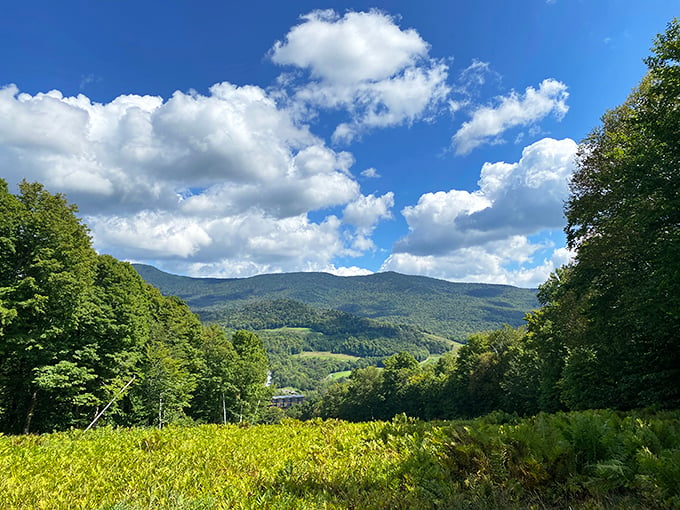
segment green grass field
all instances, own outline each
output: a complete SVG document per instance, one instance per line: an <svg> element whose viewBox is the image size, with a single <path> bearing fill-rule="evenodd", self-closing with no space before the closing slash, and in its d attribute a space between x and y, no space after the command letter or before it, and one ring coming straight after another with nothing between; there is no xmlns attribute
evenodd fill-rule
<svg viewBox="0 0 680 510"><path fill-rule="evenodd" d="M351 370L346 370L348 371L343 371L331 373L328 377L328 379L333 380L338 380L350 376L352 372Z"/></svg>
<svg viewBox="0 0 680 510"><path fill-rule="evenodd" d="M270 329L266 329L258 330L258 332L273 333L287 333L292 334L303 335L314 331L310 328L304 327L282 327L280 328Z"/></svg>
<svg viewBox="0 0 680 510"><path fill-rule="evenodd" d="M285 422L275 425L170 427L163 429L103 429L32 436L0 436L0 509L98 509L105 510L170 509L468 509L571 508L680 508L680 413L622 415L605 411L588 412L540 416L521 420L499 413L475 421L428 423L397 416L394 421L354 424L337 421Z"/></svg>
<svg viewBox="0 0 680 510"><path fill-rule="evenodd" d="M338 360L347 361L357 360L361 358L351 355L339 353L334 353L327 351L303 351L293 356L304 358L334 359Z"/></svg>

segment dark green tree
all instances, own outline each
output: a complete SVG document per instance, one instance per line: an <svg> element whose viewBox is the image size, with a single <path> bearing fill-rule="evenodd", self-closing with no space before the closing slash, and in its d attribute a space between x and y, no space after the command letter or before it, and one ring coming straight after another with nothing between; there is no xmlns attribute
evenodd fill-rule
<svg viewBox="0 0 680 510"><path fill-rule="evenodd" d="M528 367L524 367L528 377L537 378L536 389L539 409L546 412L555 412L566 409L562 393L565 362L570 352L577 344L579 339L584 338L587 321L583 308L584 300L578 297L579 292L574 288L571 265L556 270L539 289L538 296L541 308L527 315L527 332L524 343L526 355L532 358L538 373L532 376Z"/></svg>
<svg viewBox="0 0 680 510"><path fill-rule="evenodd" d="M97 255L91 246L88 230L76 216L77 209L61 195L52 195L39 184L20 183L18 195L10 193L6 182L0 180L0 431L12 433L39 432L86 426L113 399L100 421L123 425L150 424L161 426L190 416L205 421L223 421L226 410L234 417L246 414L250 419L269 398L265 385L268 364L262 344L255 335L239 331L230 342L219 328L202 326L197 316L178 298L164 296L156 289L146 284L131 265L106 255Z"/></svg>
<svg viewBox="0 0 680 510"><path fill-rule="evenodd" d="M352 421L367 421L381 418L384 407L384 397L382 389L382 371L376 367L370 366L365 368L353 370L349 378L347 386L346 396L340 407L340 418L346 419Z"/></svg>
<svg viewBox="0 0 680 510"><path fill-rule="evenodd" d="M78 342L90 356L83 360L96 375L89 385L90 391L97 397L92 412L98 411L101 406L114 399L113 403L99 422L132 425L136 423L127 395L119 395L120 390L134 377L136 382L140 383L141 363L144 358L145 348L149 341L152 318L149 302L148 287L130 264L119 261L108 255L99 255L95 262L94 284L86 313L78 329ZM88 414L87 421L93 417Z"/></svg>
<svg viewBox="0 0 680 510"><path fill-rule="evenodd" d="M513 355L519 349L516 345L524 335L523 329L516 329L506 326L502 329L470 335L466 344L458 350L453 371L448 374L444 389L444 407L447 417L473 417L499 409L504 405L504 392L502 385Z"/></svg>
<svg viewBox="0 0 680 510"><path fill-rule="evenodd" d="M566 211L568 243L577 253L570 280L570 286L583 316L583 331L566 341L569 348L563 380L563 398L574 408L609 406L627 408L654 404L675 407L680 406L680 351L678 344L680 321L680 25L677 19L670 23L665 33L657 37L652 56L646 60L649 70L646 77L625 103L604 115L601 126L592 132L581 146Z"/></svg>
<svg viewBox="0 0 680 510"><path fill-rule="evenodd" d="M232 383L236 393L236 407L232 414L237 414L240 421L246 418L256 421L258 412L264 409L271 397L272 389L266 386L269 372L269 362L262 341L256 334L243 330L233 333L232 342L236 354L233 373L234 377Z"/></svg>
<svg viewBox="0 0 680 510"><path fill-rule="evenodd" d="M200 421L210 423L222 423L236 419L237 399L238 389L235 384L236 378L236 362L237 354L231 342L222 328L216 325L204 327L200 352L201 362L197 380L197 386L193 396L190 415Z"/></svg>
<svg viewBox="0 0 680 510"><path fill-rule="evenodd" d="M150 425L154 424L161 427L172 422L184 419L196 384L196 379L201 367L200 349L202 334L202 326L197 316L191 312L186 304L175 296L163 296L156 288L146 287L147 301L150 316L149 333L149 340L144 349L140 367L140 384L133 388L130 395L135 413L135 419Z"/></svg>
<svg viewBox="0 0 680 510"><path fill-rule="evenodd" d="M70 406L80 406L92 400L78 398L78 388L86 386L92 374L82 363L82 357L88 356L77 343L79 326L85 315L93 283L95 252L91 247L88 231L76 216L76 206L68 204L63 195L51 195L40 184L20 183L18 195L10 195L6 181L0 180L0 325L2 333L0 340L0 428L12 432L28 432L34 430L47 430L62 426L52 404L54 398ZM70 382L66 381L70 376L75 378Z"/></svg>
<svg viewBox="0 0 680 510"><path fill-rule="evenodd" d="M383 406L381 418L389 419L399 413L405 413L411 416L421 415L419 396L416 390L416 386L411 384L411 380L419 371L419 364L412 354L405 352L400 352L383 360L384 368L382 375L382 384Z"/></svg>

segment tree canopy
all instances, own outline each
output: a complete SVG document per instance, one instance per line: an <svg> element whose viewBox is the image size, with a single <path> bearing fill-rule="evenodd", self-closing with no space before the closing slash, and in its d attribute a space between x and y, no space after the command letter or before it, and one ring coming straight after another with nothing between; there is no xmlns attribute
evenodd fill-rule
<svg viewBox="0 0 680 510"><path fill-rule="evenodd" d="M179 298L165 296L142 280L132 266L107 255L98 255L92 247L87 227L76 216L77 209L62 195L49 193L41 184L21 182L17 196L9 192L7 182L0 180L0 431L12 433L55 430L85 426L131 379L135 382L114 404L102 420L125 425L141 424L162 426L176 420L224 421L226 413L231 422L243 415L244 405L251 419L267 392L265 385L268 362L259 339L249 337L248 348L237 349L245 333L238 332L231 341L216 326L204 326Z"/></svg>
<svg viewBox="0 0 680 510"><path fill-rule="evenodd" d="M601 126L593 131L581 146L571 186L571 196L566 208L568 244L577 251L568 286L577 301L583 326L570 340L565 375L567 398L574 407L610 406L635 407L661 403L676 406L680 404L680 353L677 342L680 318L680 25L677 19L669 24L666 32L657 37L652 56L647 59L648 73L624 104L606 113ZM590 381L585 381L583 374L589 374Z"/></svg>

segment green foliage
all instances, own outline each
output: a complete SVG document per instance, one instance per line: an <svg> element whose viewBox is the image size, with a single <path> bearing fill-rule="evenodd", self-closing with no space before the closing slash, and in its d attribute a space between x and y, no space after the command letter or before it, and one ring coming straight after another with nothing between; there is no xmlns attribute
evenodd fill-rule
<svg viewBox="0 0 680 510"><path fill-rule="evenodd" d="M62 195L51 195L39 184L20 183L20 195L11 195L5 182L0 179L0 314L2 325L0 341L0 410L0 429L29 432L34 419L55 426L59 419L46 404L59 386L57 373L67 371L67 366L79 373L84 366L68 355L80 347L76 341L79 324L88 311L87 305L93 277L93 264L97 254L91 248L87 229L75 216L76 207L68 204Z"/></svg>
<svg viewBox="0 0 680 510"><path fill-rule="evenodd" d="M259 337L255 334L244 330L240 330L232 335L232 342L236 355L233 373L233 382L239 407L239 422L245 416L254 421L260 409L265 407L272 395L272 389L265 386L267 380L269 364L263 344Z"/></svg>
<svg viewBox="0 0 680 510"><path fill-rule="evenodd" d="M680 416L677 412L619 414L603 410L572 413L542 414L523 420L501 413L466 422L423 422L400 415L388 422L350 423L332 420L303 422L285 419L276 425L168 427L162 430L101 428L84 434L79 431L38 436L0 436L0 491L3 495L2 508L193 509L282 509L347 508L386 509L496 508L502 510L533 508L591 508L672 509L680 505L680 495L677 483L680 449Z"/></svg>
<svg viewBox="0 0 680 510"><path fill-rule="evenodd" d="M539 386L540 372L538 360L528 341L528 336L524 328L514 329L507 326L502 329L471 335L466 345L441 357L434 363L419 364L410 353L399 353L383 360L384 370L372 368L354 370L348 380L334 386L346 387L346 391L331 387L325 390L315 408L309 410L322 417L335 417L357 421L371 419L390 419L400 413L424 419L447 419L457 417L472 417L498 410L526 415L539 411Z"/></svg>
<svg viewBox="0 0 680 510"><path fill-rule="evenodd" d="M215 315L207 314L206 318L215 320L227 329L270 330L278 333L277 340L288 344L277 348L273 345L271 350L279 350L284 347L291 354L303 350L312 351L316 350L336 352L363 357L383 357L405 350L412 350L413 354L424 359L430 353L440 353L450 349L451 341L425 336L422 332L411 326L390 324L356 316L342 311L326 309L320 310L292 300L276 300L251 303L225 315ZM291 332L291 328L305 328L308 334L298 336ZM267 334L272 344L273 334Z"/></svg>
<svg viewBox="0 0 680 510"><path fill-rule="evenodd" d="M223 330L214 325L204 328L201 349L201 361L197 377L197 386L192 398L191 409L192 416L200 421L210 423L218 423L232 421L237 415L237 407L236 396L238 392L235 382L236 376L236 362L237 354L233 345Z"/></svg>
<svg viewBox="0 0 680 510"><path fill-rule="evenodd" d="M247 416L253 421L268 395L265 385L268 361L258 337L244 332L235 333L231 343L218 327L204 327L181 299L165 296L145 282L131 266L106 255L97 255L91 247L87 229L75 215L76 209L61 195L52 195L39 184L20 183L18 195L10 194L6 183L0 179L0 431L12 433L42 432L87 426L106 404L110 405L100 423L162 426L182 420L223 421L227 412L231 421ZM220 396L220 415L215 410L216 394ZM119 394L129 381L133 383L125 394Z"/></svg>
<svg viewBox="0 0 680 510"><path fill-rule="evenodd" d="M545 307L529 317L530 342L539 358L542 409L610 407L625 409L655 405L671 408L680 407L680 353L677 340L680 327L680 240L680 112L680 22L676 19L669 24L665 33L657 37L652 56L646 60L649 72L625 103L603 115L602 126L593 131L580 146L576 170L571 183L571 195L566 207L568 245L577 251L575 262L547 281L538 295Z"/></svg>
<svg viewBox="0 0 680 510"><path fill-rule="evenodd" d="M408 352L420 360L424 360L432 353L446 352L454 343L448 340L425 334L410 326L394 325L360 317L336 310L319 310L292 300L276 300L251 303L220 319L220 324L228 329L254 329L262 339L271 362L272 382L279 387L292 387L302 390L318 390L327 376L334 372L351 370L381 363L383 358L401 352ZM355 359L348 361L311 359L292 356L303 352L326 351L338 354L345 354Z"/></svg>
<svg viewBox="0 0 680 510"><path fill-rule="evenodd" d="M190 397L196 382L182 360L173 356L168 346L161 343L152 343L147 346L143 369L143 381L139 390L143 402L144 412L147 424L155 424L160 428L169 423L179 420L184 417L184 410L189 404Z"/></svg>

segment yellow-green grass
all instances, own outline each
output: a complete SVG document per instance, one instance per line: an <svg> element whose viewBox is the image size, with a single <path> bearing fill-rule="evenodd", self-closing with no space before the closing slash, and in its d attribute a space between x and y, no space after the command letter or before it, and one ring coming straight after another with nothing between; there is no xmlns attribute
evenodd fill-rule
<svg viewBox="0 0 680 510"><path fill-rule="evenodd" d="M424 336L430 340L443 341L449 344L450 350L456 351L464 345L459 342L437 335L429 333L424 333Z"/></svg>
<svg viewBox="0 0 680 510"><path fill-rule="evenodd" d="M334 372L328 375L327 378L331 380L336 380L351 376L352 371L351 370L347 370L345 371Z"/></svg>
<svg viewBox="0 0 680 510"><path fill-rule="evenodd" d="M327 351L302 351L294 356L305 358L333 359L346 361L357 360L361 358L351 355L340 353L334 353Z"/></svg>
<svg viewBox="0 0 680 510"><path fill-rule="evenodd" d="M366 492L391 489L387 474L400 456L359 438L371 437L375 425L332 422L317 422L305 424L295 422L273 426L201 426L182 428L118 430L104 429L87 432L60 433L42 436L0 437L0 508L53 509L211 508L228 509L293 508L347 508L347 501L360 506ZM305 493L299 493L298 482L306 484Z"/></svg>
<svg viewBox="0 0 680 510"><path fill-rule="evenodd" d="M311 328L303 327L280 327L282 328L268 329L263 329L256 331L259 333L265 332L266 333L281 333L300 334L304 334L312 332Z"/></svg>
<svg viewBox="0 0 680 510"><path fill-rule="evenodd" d="M622 508L680 508L680 413L617 413L610 411L587 412L537 416L523 420L498 412L483 419L464 422L423 422L400 416L391 422L355 423L316 420L308 422L286 421L276 425L168 427L162 430L104 428L87 432L75 431L37 436L0 436L0 509L176 510L241 509L429 509Z"/></svg>

